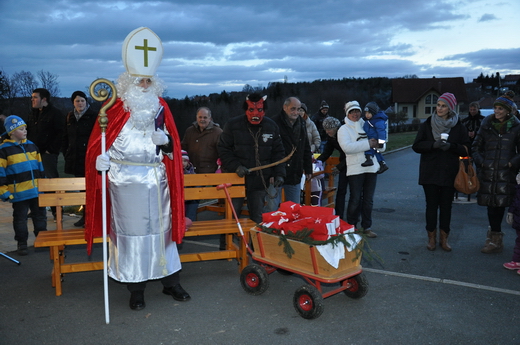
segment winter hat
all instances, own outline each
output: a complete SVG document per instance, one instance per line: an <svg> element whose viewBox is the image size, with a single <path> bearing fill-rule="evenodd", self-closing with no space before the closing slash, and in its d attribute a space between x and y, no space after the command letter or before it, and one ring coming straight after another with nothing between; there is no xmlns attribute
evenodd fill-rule
<svg viewBox="0 0 520 345"><path fill-rule="evenodd" d="M4 124L6 131L7 134L9 135L14 131L20 127L25 126L26 126L26 124L23 119L15 115L10 115L5 119Z"/></svg>
<svg viewBox="0 0 520 345"><path fill-rule="evenodd" d="M357 109L361 111L361 109L359 103L356 101L350 101L345 104L345 113L348 115L349 112L354 109Z"/></svg>
<svg viewBox="0 0 520 345"><path fill-rule="evenodd" d="M370 112L373 116L377 114L378 113L380 108L376 102L371 102L367 103L364 109L365 112Z"/></svg>
<svg viewBox="0 0 520 345"><path fill-rule="evenodd" d="M325 108L329 108L329 106L326 102L326 101L323 100L321 103L320 107L319 109L321 110Z"/></svg>
<svg viewBox="0 0 520 345"><path fill-rule="evenodd" d="M340 121L334 117L330 116L323 120L322 125L324 130L330 129L339 128L341 125Z"/></svg>
<svg viewBox="0 0 520 345"><path fill-rule="evenodd" d="M510 114L515 106L513 99L515 95L513 91L508 91L503 95L497 98L494 103L493 105L496 106L501 106L506 109Z"/></svg>
<svg viewBox="0 0 520 345"><path fill-rule="evenodd" d="M181 150L182 159L186 159L186 160L190 161L190 159L188 155L187 151L183 150Z"/></svg>
<svg viewBox="0 0 520 345"><path fill-rule="evenodd" d="M301 108L303 108L306 114L307 112L308 114L308 109L305 103L301 103Z"/></svg>
<svg viewBox="0 0 520 345"><path fill-rule="evenodd" d="M441 100L449 106L450 111L454 111L457 104L457 102L455 96L451 93L444 93L437 99L440 100Z"/></svg>

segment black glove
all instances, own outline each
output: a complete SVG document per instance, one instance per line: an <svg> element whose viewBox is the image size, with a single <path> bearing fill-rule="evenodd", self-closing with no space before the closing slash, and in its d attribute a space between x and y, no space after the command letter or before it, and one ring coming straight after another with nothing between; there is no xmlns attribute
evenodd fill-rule
<svg viewBox="0 0 520 345"><path fill-rule="evenodd" d="M235 170L236 174L240 177L244 177L244 176L249 174L250 173L249 169L248 169L244 166L240 166Z"/></svg>
<svg viewBox="0 0 520 345"><path fill-rule="evenodd" d="M442 146L440 145L444 142L440 139L438 139L438 140L434 142L433 147L433 148L438 149Z"/></svg>
<svg viewBox="0 0 520 345"><path fill-rule="evenodd" d="M450 143L446 142L442 142L440 146L440 149L444 151L446 151L450 149L451 145Z"/></svg>
<svg viewBox="0 0 520 345"><path fill-rule="evenodd" d="M278 177L275 177L274 182L274 187L278 187L282 186L284 182L284 178L280 176L276 176Z"/></svg>

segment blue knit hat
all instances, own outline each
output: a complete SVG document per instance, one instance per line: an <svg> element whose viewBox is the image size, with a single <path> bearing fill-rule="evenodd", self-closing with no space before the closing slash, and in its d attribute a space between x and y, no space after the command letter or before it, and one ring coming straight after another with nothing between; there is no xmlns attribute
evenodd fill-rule
<svg viewBox="0 0 520 345"><path fill-rule="evenodd" d="M14 115L10 115L5 119L4 124L6 131L7 134L9 135L15 130L19 128L19 127L26 126L26 124L23 119L18 116Z"/></svg>
<svg viewBox="0 0 520 345"><path fill-rule="evenodd" d="M496 99L494 103L494 106L501 106L506 109L510 113L511 113L515 104L513 100L513 99L515 95L513 91L508 91L508 92L501 96Z"/></svg>

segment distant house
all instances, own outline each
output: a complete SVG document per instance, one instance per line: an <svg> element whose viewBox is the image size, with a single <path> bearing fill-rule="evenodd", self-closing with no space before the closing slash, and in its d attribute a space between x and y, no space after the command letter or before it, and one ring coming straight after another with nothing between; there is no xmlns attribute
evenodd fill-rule
<svg viewBox="0 0 520 345"><path fill-rule="evenodd" d="M458 113L460 104L468 102L465 84L462 77L454 78L398 79L392 79L392 100L395 112L402 112L406 113L409 119L426 119L434 112L438 98L442 93L449 92L454 94L458 103L456 111Z"/></svg>

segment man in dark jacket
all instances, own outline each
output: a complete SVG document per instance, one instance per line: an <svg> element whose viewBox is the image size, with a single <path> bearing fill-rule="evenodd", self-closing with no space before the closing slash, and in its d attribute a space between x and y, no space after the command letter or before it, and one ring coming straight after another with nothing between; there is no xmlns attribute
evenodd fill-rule
<svg viewBox="0 0 520 345"><path fill-rule="evenodd" d="M222 169L227 172L236 172L238 176L245 177L247 202L250 218L257 223L261 223L268 187L271 182L276 187L283 185L285 175L285 163L250 173L249 169L255 167L273 163L284 158L285 153L278 127L273 120L264 116L267 105L265 101L266 96L262 97L258 94L249 94L243 105L245 115L238 116L231 119L226 123L219 139L218 150L222 165ZM242 205L243 200L235 200L233 205ZM266 212L272 210L266 208Z"/></svg>
<svg viewBox="0 0 520 345"><path fill-rule="evenodd" d="M301 102L295 97L290 97L285 100L282 112L273 118L273 119L280 129L280 133L285 150L285 154L289 155L294 148L295 150L292 156L286 163L286 178L283 187L285 194L285 200L294 202L300 204L302 174L305 173L307 179L312 178L312 155L309 142L307 138L306 126L304 120L298 115L298 110L301 106Z"/></svg>
<svg viewBox="0 0 520 345"><path fill-rule="evenodd" d="M43 88L38 88L33 91L31 99L32 106L32 110L27 123L27 138L31 141L36 144L40 151L46 178L55 178L59 177L57 166L58 158L60 152L65 124L65 118L60 110L53 106L50 101L51 96L48 90ZM56 210L53 206L52 212L55 217Z"/></svg>
<svg viewBox="0 0 520 345"><path fill-rule="evenodd" d="M320 135L321 143L320 152L322 152L326 143L328 139L328 136L322 125L323 121L330 116L328 112L329 112L329 106L326 101L323 100L320 105L319 111L311 117L311 119L315 124L317 128Z"/></svg>

